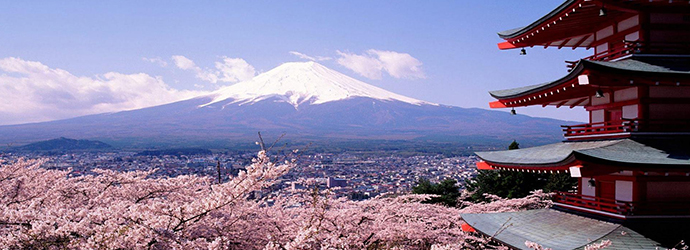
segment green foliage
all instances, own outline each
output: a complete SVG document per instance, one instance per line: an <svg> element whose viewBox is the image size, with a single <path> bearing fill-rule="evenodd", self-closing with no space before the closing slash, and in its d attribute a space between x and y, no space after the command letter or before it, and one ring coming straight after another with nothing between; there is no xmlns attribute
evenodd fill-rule
<svg viewBox="0 0 690 250"><path fill-rule="evenodd" d="M442 204L451 207L455 207L457 204L457 200L460 195L459 189L456 185L457 181L453 179L446 179L438 183L433 183L428 180L424 178L420 178L417 183L413 188L412 186L412 192L415 194L430 194L439 195L439 197L435 197L428 201L423 203Z"/></svg>
<svg viewBox="0 0 690 250"><path fill-rule="evenodd" d="M547 183L543 189L544 191L548 192L552 192L559 191L566 192L572 190L576 188L578 179L572 177L567 173L559 173L555 174L550 174Z"/></svg>
<svg viewBox="0 0 690 250"><path fill-rule="evenodd" d="M354 200L358 201L365 200L370 198L371 197L363 192L357 191L353 191L355 192L348 193L347 196L349 200Z"/></svg>
<svg viewBox="0 0 690 250"><path fill-rule="evenodd" d="M504 198L520 198L529 195L531 191L541 189L546 192L563 191L568 191L577 185L577 179L571 178L569 174L544 174L521 172L497 170L479 170L478 175L467 183L464 188L475 193L471 197L473 201L484 201L483 193L487 193L497 195ZM510 150L519 149L519 143L513 141L508 148Z"/></svg>
<svg viewBox="0 0 690 250"><path fill-rule="evenodd" d="M519 149L519 143L515 142L517 141L515 140L509 145L508 149L510 150Z"/></svg>
<svg viewBox="0 0 690 250"><path fill-rule="evenodd" d="M537 174L521 172L490 170L480 170L477 176L467 184L466 188L470 191L474 191L472 199L476 201L484 201L483 193L487 193L497 195L506 198L520 198L529 195L529 192L535 190L544 188L547 184L548 177L547 174Z"/></svg>

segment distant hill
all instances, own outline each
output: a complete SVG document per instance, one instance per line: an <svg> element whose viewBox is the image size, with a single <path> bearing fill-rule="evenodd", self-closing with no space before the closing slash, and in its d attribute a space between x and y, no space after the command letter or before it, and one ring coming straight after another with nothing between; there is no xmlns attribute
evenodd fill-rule
<svg viewBox="0 0 690 250"><path fill-rule="evenodd" d="M113 147L108 144L99 141L85 140L81 140L71 139L62 137L60 138L43 141L33 143L22 146L16 149L22 150L39 151L72 150L92 150L109 149Z"/></svg>

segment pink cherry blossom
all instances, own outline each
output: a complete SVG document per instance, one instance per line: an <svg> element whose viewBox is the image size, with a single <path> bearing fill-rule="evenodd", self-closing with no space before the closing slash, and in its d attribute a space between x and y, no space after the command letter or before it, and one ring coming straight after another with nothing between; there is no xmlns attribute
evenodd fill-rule
<svg viewBox="0 0 690 250"><path fill-rule="evenodd" d="M265 151L260 151L245 171L223 183L207 177L193 176L180 176L172 178L150 177L154 171L119 172L108 170L96 170L94 175L70 176L69 171L49 170L40 167L43 161L22 159L11 163L0 163L0 246L7 249L281 249L458 249L466 248L508 249L479 234L463 232L461 214L465 212L493 212L534 208L548 206L547 195L539 191L526 198L513 200L497 199L492 203L469 204L463 209L420 203L431 196L389 194L362 201L353 201L334 197L329 190L310 189L271 198L270 204L266 199L251 199L253 194L264 192L282 175L295 166L295 160L278 164L270 160Z"/></svg>

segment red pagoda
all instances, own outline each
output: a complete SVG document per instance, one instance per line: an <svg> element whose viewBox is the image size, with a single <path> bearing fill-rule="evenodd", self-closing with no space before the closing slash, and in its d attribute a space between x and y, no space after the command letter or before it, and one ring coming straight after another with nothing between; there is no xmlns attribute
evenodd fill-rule
<svg viewBox="0 0 690 250"><path fill-rule="evenodd" d="M476 153L482 161L477 164L479 169L516 171L535 173L567 173L578 180L577 190L555 194L554 207L548 211L503 215L468 215L463 217L475 229L489 235L509 217L513 223L533 223L522 228L506 228L496 239L516 248L525 248L524 241L549 241L553 249L575 249L588 243L583 240L564 239L561 244L556 236L536 236L527 230L542 231L550 230L555 234L582 229L586 226L570 228L568 223L590 221L589 228L617 228L610 231L602 229L600 234L587 235L587 240L610 239L620 246L632 241L646 242L626 247L630 249L643 249L660 244L674 244L683 239L690 240L690 165L690 2L674 0L567 0L548 14L527 26L498 33L505 41L498 44L499 50L520 49L523 55L526 47L582 48L593 51L593 55L576 61L566 61L567 74L562 78L546 83L490 92L497 101L489 103L491 108L514 108L535 105L575 108L581 106L589 113L589 123L563 126L564 142L525 149ZM562 226L543 225L536 216L558 217L554 222Z"/></svg>

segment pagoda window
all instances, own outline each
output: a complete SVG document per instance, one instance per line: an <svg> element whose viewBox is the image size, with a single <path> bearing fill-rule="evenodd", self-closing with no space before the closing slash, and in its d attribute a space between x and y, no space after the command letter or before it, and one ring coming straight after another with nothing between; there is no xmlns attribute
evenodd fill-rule
<svg viewBox="0 0 690 250"><path fill-rule="evenodd" d="M650 33L651 41L652 43L656 42L665 43L663 42L670 43L679 43L690 42L690 31L686 30L651 30Z"/></svg>
<svg viewBox="0 0 690 250"><path fill-rule="evenodd" d="M622 118L625 119L635 119L639 117L639 107L636 103L635 105L627 105L622 107Z"/></svg>
<svg viewBox="0 0 690 250"><path fill-rule="evenodd" d="M688 15L681 13L650 13L649 19L651 23L660 24L667 24L686 23L690 22L687 17Z"/></svg>
<svg viewBox="0 0 690 250"><path fill-rule="evenodd" d="M596 36L597 40L598 41L602 40L614 34L614 28L611 24L611 26L608 26L596 32ZM601 51L596 51L599 52Z"/></svg>
<svg viewBox="0 0 690 250"><path fill-rule="evenodd" d="M615 199L621 201L633 201L633 183L632 181L628 181L616 180L615 183L615 193L616 191Z"/></svg>
<svg viewBox="0 0 690 250"><path fill-rule="evenodd" d="M596 123L600 123L605 122L605 110L601 110L601 109L599 110L594 110L590 112L591 120L590 124L591 123L595 124Z"/></svg>
<svg viewBox="0 0 690 250"><path fill-rule="evenodd" d="M592 182L589 181L593 179L592 178L584 177L581 178L580 188L581 186L581 195L588 196L596 196L596 185L592 185Z"/></svg>
<svg viewBox="0 0 690 250"><path fill-rule="evenodd" d="M670 104L658 103L656 104L649 104L650 119L655 120L686 120L690 119L690 112L686 112L690 109L690 104Z"/></svg>
<svg viewBox="0 0 690 250"><path fill-rule="evenodd" d="M638 98L638 91L637 87L631 87L633 88L629 88L618 90L617 89L614 93L614 100L617 102L623 101L634 100Z"/></svg>
<svg viewBox="0 0 690 250"><path fill-rule="evenodd" d="M690 15L683 13L650 13L649 18L650 23L649 34L650 47L648 52L653 53L666 54L670 53L674 54L679 53L684 54L690 52L686 43L690 43Z"/></svg>
<svg viewBox="0 0 690 250"><path fill-rule="evenodd" d="M632 17L631 17L622 21L617 24L617 27L619 31L624 31L639 25L639 16L637 15Z"/></svg>
<svg viewBox="0 0 690 250"><path fill-rule="evenodd" d="M595 48L595 54L599 54L607 52L609 48L608 43L602 43L604 44L597 45Z"/></svg>
<svg viewBox="0 0 690 250"><path fill-rule="evenodd" d="M655 181L647 182L647 188L646 186L647 194L646 199L649 201L677 201L686 200L690 199L690 182L681 182L679 181L673 182Z"/></svg>
<svg viewBox="0 0 690 250"><path fill-rule="evenodd" d="M650 115L649 113L650 119L669 120L690 119L690 112L686 112L690 109L690 87L682 86L653 86L649 88L650 103L649 106Z"/></svg>
<svg viewBox="0 0 690 250"><path fill-rule="evenodd" d="M610 93L605 91L604 90L603 97L598 98L593 96L592 95L591 102L593 106L595 106L599 105L608 104L610 103Z"/></svg>
<svg viewBox="0 0 690 250"><path fill-rule="evenodd" d="M651 86L649 89L649 94L650 98L690 98L690 87L680 86Z"/></svg>
<svg viewBox="0 0 690 250"><path fill-rule="evenodd" d="M626 35L625 38L626 41L638 41L640 39L640 35L639 31L636 31Z"/></svg>

